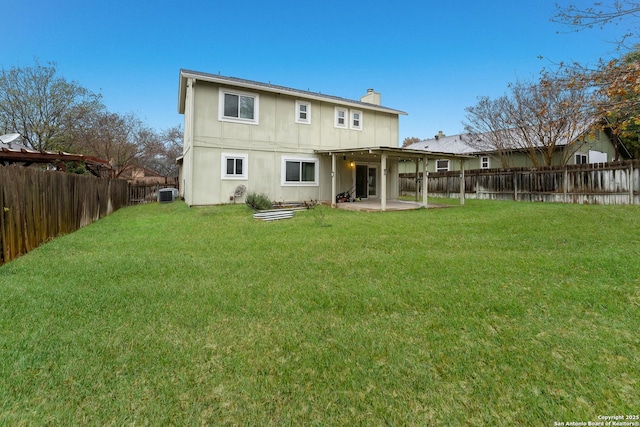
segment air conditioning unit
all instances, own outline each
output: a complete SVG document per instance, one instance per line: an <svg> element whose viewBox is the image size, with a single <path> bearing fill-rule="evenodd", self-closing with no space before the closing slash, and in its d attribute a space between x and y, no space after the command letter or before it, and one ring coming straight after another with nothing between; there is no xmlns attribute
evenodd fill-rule
<svg viewBox="0 0 640 427"><path fill-rule="evenodd" d="M171 188L164 188L158 190L158 202L173 202L175 199L177 195L177 189Z"/></svg>

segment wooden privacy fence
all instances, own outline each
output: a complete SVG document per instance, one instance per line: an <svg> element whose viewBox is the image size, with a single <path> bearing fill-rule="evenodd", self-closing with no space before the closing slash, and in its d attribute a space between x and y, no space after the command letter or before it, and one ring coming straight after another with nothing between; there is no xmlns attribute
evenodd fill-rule
<svg viewBox="0 0 640 427"><path fill-rule="evenodd" d="M620 162L530 168L494 169L481 169L464 171L465 198L502 200L557 202L587 204L640 204L640 159ZM428 173L428 195L434 197L446 197L455 198L459 197L461 175L459 171ZM400 174L400 194L411 195L415 194L416 183L415 174ZM422 176L420 173L418 185L421 186Z"/></svg>
<svg viewBox="0 0 640 427"><path fill-rule="evenodd" d="M0 264L5 263L31 250L54 237L74 231L99 219L128 204L129 196L127 180L102 178L51 171L42 171L37 169L18 166L0 166Z"/></svg>

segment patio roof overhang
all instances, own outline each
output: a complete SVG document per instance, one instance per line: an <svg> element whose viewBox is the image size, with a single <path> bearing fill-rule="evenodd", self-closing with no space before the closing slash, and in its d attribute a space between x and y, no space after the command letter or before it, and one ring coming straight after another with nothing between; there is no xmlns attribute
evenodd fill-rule
<svg viewBox="0 0 640 427"><path fill-rule="evenodd" d="M331 198L332 206L335 207L336 192L337 160L337 156L344 156L355 160L379 162L383 175L387 175L387 159L392 158L400 160L416 160L416 168L420 159L423 159L424 176L428 176L427 167L428 159L459 159L461 166L461 187L460 196L461 204L464 204L464 161L476 157L468 155L431 152L424 150L415 150L396 147L358 147L356 148L351 148L327 150L313 150L318 154L331 156L331 177L332 187ZM380 193L381 211L386 210L387 195L386 184L386 179L381 179L381 189ZM427 208L427 186L423 184L422 196L423 202L423 206Z"/></svg>
<svg viewBox="0 0 640 427"><path fill-rule="evenodd" d="M102 176L104 171L108 174L112 171L112 167L107 160L92 156L73 154L62 152L55 152L28 150L24 149L19 150L10 150L4 147L0 149L0 163L10 164L17 163L21 163L25 166L29 166L34 163L45 164L53 164L65 171L66 168L65 162L73 162L85 164L90 173L96 176Z"/></svg>
<svg viewBox="0 0 640 427"><path fill-rule="evenodd" d="M363 158L380 157L383 153L390 157L408 160L421 159L425 158L432 159L455 159L464 160L475 158L475 156L462 154L455 154L438 152L434 152L423 150L408 149L399 147L361 147L357 148L334 149L328 150L315 150L316 153L330 155L334 154L339 155L347 155L351 157L359 157Z"/></svg>

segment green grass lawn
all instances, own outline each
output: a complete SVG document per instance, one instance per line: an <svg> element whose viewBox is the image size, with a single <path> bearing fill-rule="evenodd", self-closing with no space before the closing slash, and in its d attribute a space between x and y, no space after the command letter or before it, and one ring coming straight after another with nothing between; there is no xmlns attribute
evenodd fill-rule
<svg viewBox="0 0 640 427"><path fill-rule="evenodd" d="M255 221L245 206L189 208L181 202L128 207L70 235L61 237L0 268L0 425L365 425L552 425L556 422L598 421L598 415L623 415L640 413L640 208L632 207L469 201L464 207L385 213L359 213L321 207L296 213L293 219L270 223Z"/></svg>

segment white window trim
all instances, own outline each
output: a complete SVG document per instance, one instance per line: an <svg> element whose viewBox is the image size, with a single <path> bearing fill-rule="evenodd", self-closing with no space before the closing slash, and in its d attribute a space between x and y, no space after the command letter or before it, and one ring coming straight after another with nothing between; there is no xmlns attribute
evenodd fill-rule
<svg viewBox="0 0 640 427"><path fill-rule="evenodd" d="M480 156L480 168L483 169L490 169L491 165L491 160L489 156ZM487 167L483 166L483 159L487 159L486 160Z"/></svg>
<svg viewBox="0 0 640 427"><path fill-rule="evenodd" d="M311 124L311 103L309 102L302 101L296 100L295 105L295 121L296 123L305 124ZM303 106L302 105L306 106L306 110L307 118L305 119L301 119L300 116L300 106Z"/></svg>
<svg viewBox="0 0 640 427"><path fill-rule="evenodd" d="M448 159L437 159L436 162L436 172L450 171L450 160ZM445 170L445 168L438 167L438 162L440 161L445 161L447 162L447 166Z"/></svg>
<svg viewBox="0 0 640 427"><path fill-rule="evenodd" d="M281 186L319 186L319 158L309 158L295 157L281 156ZM306 162L315 164L314 171L314 182L290 182L286 181L286 164L288 161L299 162Z"/></svg>
<svg viewBox="0 0 640 427"><path fill-rule="evenodd" d="M363 112L359 110L350 110L350 128L354 130L362 130L363 128ZM359 124L357 127L354 123L354 116L355 114L359 114Z"/></svg>
<svg viewBox="0 0 640 427"><path fill-rule="evenodd" d="M221 180L248 180L248 154L236 153L221 153ZM226 172L226 167L227 159L243 159L243 173L240 175L228 175Z"/></svg>
<svg viewBox="0 0 640 427"><path fill-rule="evenodd" d="M221 121L228 122L240 123L258 125L259 123L259 95L260 94L220 88L219 93L218 119ZM224 99L226 94L239 96L243 96L250 97L254 98L254 119L246 119L234 117L224 116Z"/></svg>
<svg viewBox="0 0 640 427"><path fill-rule="evenodd" d="M334 107L334 127L338 128L347 129L348 127L348 120L350 119L349 114L349 110L346 108L338 107ZM344 114L344 124L339 124L338 121L338 116L339 112L343 112Z"/></svg>

